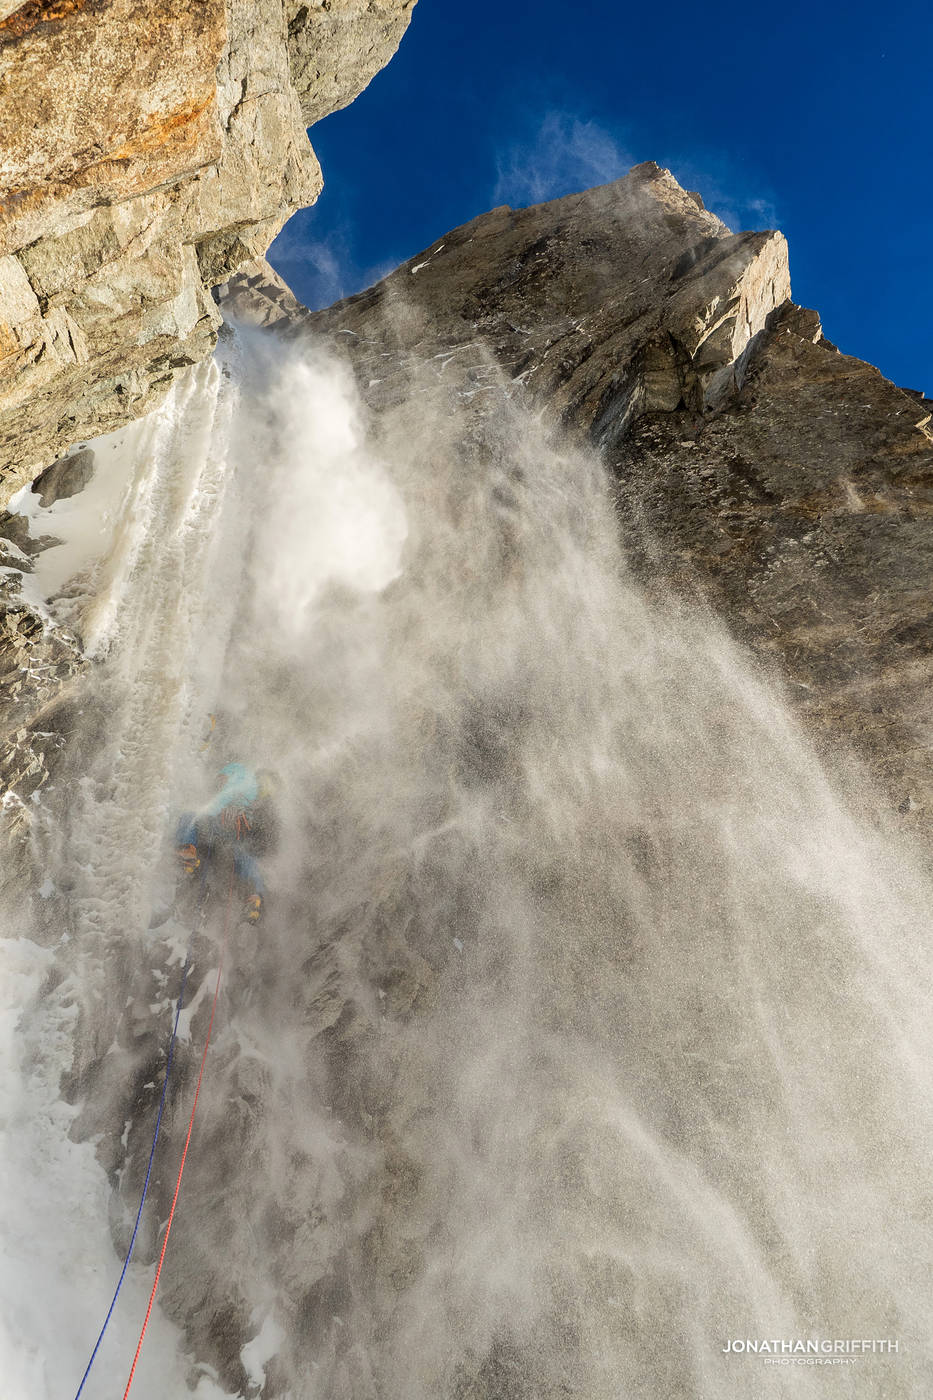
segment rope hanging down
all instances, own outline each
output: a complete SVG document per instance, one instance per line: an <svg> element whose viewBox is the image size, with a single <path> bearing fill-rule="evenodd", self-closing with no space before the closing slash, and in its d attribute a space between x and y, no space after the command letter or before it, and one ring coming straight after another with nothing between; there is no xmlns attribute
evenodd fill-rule
<svg viewBox="0 0 933 1400"><path fill-rule="evenodd" d="M158 1141L169 1079L171 1072L180 1016L190 962L190 953L185 960L171 1038L169 1045L161 1095L152 1143L138 1211L126 1256L110 1306L75 1397L79 1400L95 1360L113 1313L133 1252L148 1191L156 1147Z"/></svg>
<svg viewBox="0 0 933 1400"><path fill-rule="evenodd" d="M236 869L232 869L223 930L223 942L207 1032L184 1146L159 1260L135 1354L122 1400L127 1400L132 1384L154 1302L171 1230L193 1126L217 1004L227 944L235 874Z"/></svg>

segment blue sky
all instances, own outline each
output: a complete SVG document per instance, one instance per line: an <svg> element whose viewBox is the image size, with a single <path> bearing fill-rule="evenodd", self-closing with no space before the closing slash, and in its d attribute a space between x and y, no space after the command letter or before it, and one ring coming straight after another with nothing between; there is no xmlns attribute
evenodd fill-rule
<svg viewBox="0 0 933 1400"><path fill-rule="evenodd" d="M780 6L681 3L626 5L608 0L500 0L482 7L459 0L420 0L398 54L355 103L312 128L312 141L324 168L325 189L317 205L294 216L269 257L305 303L317 307L359 290L457 225L502 202L516 207L613 179L642 159L665 165L734 228L780 227L789 239L795 300L821 311L825 333L844 351L871 361L895 382L933 394L933 279L930 268L933 6L917 1L787 0Z"/></svg>

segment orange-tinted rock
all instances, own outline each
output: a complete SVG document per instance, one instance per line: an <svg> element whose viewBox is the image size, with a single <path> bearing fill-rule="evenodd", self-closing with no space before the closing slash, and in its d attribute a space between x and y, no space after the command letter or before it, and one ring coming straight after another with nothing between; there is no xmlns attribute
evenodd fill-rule
<svg viewBox="0 0 933 1400"><path fill-rule="evenodd" d="M0 180L0 253L12 252L46 233L50 222L172 182L219 159L222 143L215 74L226 40L226 14L222 0L65 0L35 0L0 22ZM55 91L49 92L49 76L54 74Z"/></svg>
<svg viewBox="0 0 933 1400"><path fill-rule="evenodd" d="M372 5L285 10L278 0L31 0L15 7L0 0L0 503L75 441L110 430L154 407L178 370L211 352L219 320L209 289L264 251L293 210L315 201L323 182L305 126L353 98L393 53L410 16L413 0L382 0Z"/></svg>

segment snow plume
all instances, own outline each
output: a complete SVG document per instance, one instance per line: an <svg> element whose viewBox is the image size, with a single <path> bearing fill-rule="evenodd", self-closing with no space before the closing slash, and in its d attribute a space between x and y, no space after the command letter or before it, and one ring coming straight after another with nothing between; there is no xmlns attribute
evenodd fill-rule
<svg viewBox="0 0 933 1400"><path fill-rule="evenodd" d="M929 1250L916 1222L925 1217L931 1147L928 889L901 852L846 811L784 706L710 618L644 593L627 574L602 466L554 443L481 362L414 372L407 396L371 420L343 368L311 351L242 336L216 364L193 371L160 413L122 437L135 475L112 519L103 554L52 606L85 630L97 657L58 782L36 819L44 884L35 931L56 969L25 1027L60 1017L70 1130L85 1167L71 1179L41 1161L33 1185L48 1192L38 1240L57 1239L69 1210L96 1241L75 1308L108 1302L101 1181L91 1188L90 1141L115 1186L108 1225L124 1247L149 1145L172 996L197 906L171 861L173 815L204 800L223 761L243 759L278 773L279 846L264 862L269 907L258 930L234 920L219 1015L161 1295L203 1388L292 1400L761 1395L760 1359L723 1353L730 1337L898 1337L898 1355L866 1358L834 1378L842 1393L918 1393L930 1365ZM168 1211L222 935L222 890L194 938L190 1006L133 1283L142 1292ZM60 1347L61 1323L34 1310L14 1360ZM166 1329L142 1355L140 1393L157 1393L175 1343ZM43 1400L62 1389L37 1371L10 1400ZM794 1395L823 1395L826 1378L796 1367ZM39 1290L58 1256L43 1242L29 1285ZM113 1389L105 1367L90 1400Z"/></svg>
<svg viewBox="0 0 933 1400"><path fill-rule="evenodd" d="M395 269L403 257L385 257L376 265L360 263L355 253L353 225L345 224L330 230L324 238L314 238L316 208L305 210L301 221L290 221L269 247L265 255L270 264L280 273L305 306L312 310L323 308L378 282ZM310 231L303 234L302 227Z"/></svg>
<svg viewBox="0 0 933 1400"><path fill-rule="evenodd" d="M546 114L530 142L514 144L499 156L493 204L508 203L516 207L523 207L612 181L624 175L635 162L619 146L612 134L596 122L553 111Z"/></svg>
<svg viewBox="0 0 933 1400"><path fill-rule="evenodd" d="M364 430L348 372L340 366L295 356L283 365L278 359L264 364L266 387L257 394L263 408L254 442L257 463L262 461L271 443L273 458L301 464L301 469L269 482L258 516L256 588L261 591L263 609L272 611L277 632L286 637L303 634L313 620L314 607L327 587L340 585L363 594L379 592L398 574L407 525L401 500L387 475L374 465L366 450Z"/></svg>
<svg viewBox="0 0 933 1400"><path fill-rule="evenodd" d="M349 235L341 232L325 240L302 236L289 223L274 241L267 253L270 262L293 286L300 279L300 292L304 303L312 309L327 306L356 290L353 284L359 276L352 257Z"/></svg>

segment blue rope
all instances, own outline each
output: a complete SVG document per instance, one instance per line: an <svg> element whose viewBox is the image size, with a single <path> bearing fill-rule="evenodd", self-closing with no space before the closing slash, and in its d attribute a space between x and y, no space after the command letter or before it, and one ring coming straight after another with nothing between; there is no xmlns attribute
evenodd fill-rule
<svg viewBox="0 0 933 1400"><path fill-rule="evenodd" d="M132 1255L147 1194L166 1096L167 1087L171 1070L181 1009L190 960L190 952L186 957L166 1066L156 1125L143 1188L134 1228L124 1264L106 1317L74 1400L79 1400L110 1320Z"/></svg>

